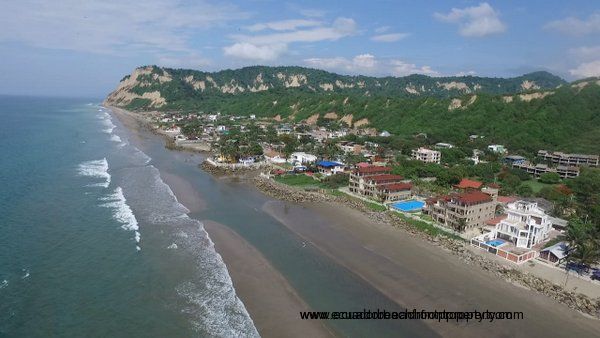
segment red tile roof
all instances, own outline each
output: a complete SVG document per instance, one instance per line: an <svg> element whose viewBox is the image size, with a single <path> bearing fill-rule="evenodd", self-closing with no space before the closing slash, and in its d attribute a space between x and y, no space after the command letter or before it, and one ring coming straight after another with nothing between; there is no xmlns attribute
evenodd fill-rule
<svg viewBox="0 0 600 338"><path fill-rule="evenodd" d="M455 188L460 189L478 189L482 186L482 182L480 182L463 178L460 182L459 184L454 185Z"/></svg>
<svg viewBox="0 0 600 338"><path fill-rule="evenodd" d="M457 194L453 196L455 200L459 202L460 204L471 205L479 204L487 202L492 201L492 197L489 195L480 191L475 190L470 192L465 193Z"/></svg>
<svg viewBox="0 0 600 338"><path fill-rule="evenodd" d="M510 203L515 202L518 198L510 196L498 196L497 200L498 200L499 203L507 204Z"/></svg>
<svg viewBox="0 0 600 338"><path fill-rule="evenodd" d="M366 178L367 181L372 181L376 183L387 181L395 181L393 180L399 181L403 179L403 177L399 175L389 174L382 174L384 175L379 175Z"/></svg>
<svg viewBox="0 0 600 338"><path fill-rule="evenodd" d="M507 214L502 214L504 215L501 215L486 221L485 222L486 225L494 226L498 224L501 221L507 218Z"/></svg>
<svg viewBox="0 0 600 338"><path fill-rule="evenodd" d="M413 184L409 183L393 183L391 184L381 185L377 187L379 190L398 191L402 191L411 190Z"/></svg>
<svg viewBox="0 0 600 338"><path fill-rule="evenodd" d="M382 166L369 166L365 167L361 167L357 168L357 172L362 174L373 173L378 173L391 172L393 168Z"/></svg>

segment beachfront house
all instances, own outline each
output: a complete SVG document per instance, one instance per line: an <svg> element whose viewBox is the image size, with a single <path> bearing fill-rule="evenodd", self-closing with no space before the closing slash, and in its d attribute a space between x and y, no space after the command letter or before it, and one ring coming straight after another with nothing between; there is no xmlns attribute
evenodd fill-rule
<svg viewBox="0 0 600 338"><path fill-rule="evenodd" d="M313 163L317 161L317 157L314 155L303 152L293 152L288 160L288 162L294 165L304 165Z"/></svg>
<svg viewBox="0 0 600 338"><path fill-rule="evenodd" d="M430 198L426 200L426 205L423 211L431 216L435 222L451 228L462 230L485 226L485 222L494 218L497 201L498 189L486 187L481 190L471 190L467 192L459 193L455 193L434 198Z"/></svg>
<svg viewBox="0 0 600 338"><path fill-rule="evenodd" d="M521 201L517 201L506 206L505 210L508 216L496 225L495 232L495 237L508 241L517 247L522 248L531 248L535 245L540 243L548 239L550 230L552 229L552 223L548 215L534 202Z"/></svg>
<svg viewBox="0 0 600 338"><path fill-rule="evenodd" d="M317 167L319 173L325 176L330 176L339 173L343 173L344 171L345 165L342 163L331 161L324 161L324 160L316 163L316 167Z"/></svg>
<svg viewBox="0 0 600 338"><path fill-rule="evenodd" d="M362 165L351 172L349 179L349 188L350 192L356 194L381 202L389 202L408 199L412 196L412 184L404 180L402 176L391 174L392 168L383 166Z"/></svg>
<svg viewBox="0 0 600 338"><path fill-rule="evenodd" d="M540 259L549 263L557 265L563 262L567 257L568 250L568 246L566 242L559 242L540 251L539 258Z"/></svg>

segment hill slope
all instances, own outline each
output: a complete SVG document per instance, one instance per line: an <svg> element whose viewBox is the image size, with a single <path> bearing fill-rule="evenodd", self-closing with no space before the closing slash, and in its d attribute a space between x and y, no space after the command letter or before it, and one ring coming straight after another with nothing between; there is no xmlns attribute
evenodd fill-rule
<svg viewBox="0 0 600 338"><path fill-rule="evenodd" d="M495 94L514 93L538 89L554 88L566 82L548 72L537 72L510 79L475 77L471 76L461 77L438 77L434 78L422 75L412 75L404 77L387 77L379 78L363 76L345 76L319 70L299 67L274 67L256 66L210 73L192 70L162 68L154 66L138 67L131 75L125 76L116 90L108 96L107 103L114 105L145 108L176 109L200 109L206 101L217 96L224 99L232 96L263 92L294 91L323 94L330 93L344 93L349 95L411 97L429 96L440 97L450 97L472 93L486 93Z"/></svg>
<svg viewBox="0 0 600 338"><path fill-rule="evenodd" d="M515 151L531 152L544 149L594 153L600 153L600 80L589 79L567 84L561 79L545 72L538 72L511 79L465 77L433 78L419 75L397 78L352 77L298 67L251 67L214 73L206 73L188 70L164 69L152 66L136 69L133 74L125 77L114 92L109 95L105 103L132 109L147 109L217 112L239 115L276 116L296 121L308 119L314 121L318 116L341 120L354 127L369 126L408 138L417 133L426 133L432 141L462 142L471 134L485 135L487 142L505 144Z"/></svg>

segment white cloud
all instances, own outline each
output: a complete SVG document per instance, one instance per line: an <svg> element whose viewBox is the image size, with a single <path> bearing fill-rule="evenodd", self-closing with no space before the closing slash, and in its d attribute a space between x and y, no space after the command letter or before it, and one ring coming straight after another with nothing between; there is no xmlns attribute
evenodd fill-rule
<svg viewBox="0 0 600 338"><path fill-rule="evenodd" d="M393 42L401 40L409 36L411 34L407 33L388 33L390 34L386 34L376 35L372 37L371 36L371 40L378 42Z"/></svg>
<svg viewBox="0 0 600 338"><path fill-rule="evenodd" d="M388 26L383 26L379 27L375 29L375 33L381 34L387 32L392 27Z"/></svg>
<svg viewBox="0 0 600 338"><path fill-rule="evenodd" d="M279 31L295 30L295 29L303 27L310 27L319 26L321 23L315 20L297 19L293 19L291 20L286 20L278 21L263 23L259 23L246 27L249 31L255 32L264 30L269 29Z"/></svg>
<svg viewBox="0 0 600 338"><path fill-rule="evenodd" d="M568 17L564 19L552 21L546 24L543 28L549 29L556 30L562 33L572 35L583 35L587 34L600 33L600 13L595 13L590 15L587 19L582 20L574 17Z"/></svg>
<svg viewBox="0 0 600 338"><path fill-rule="evenodd" d="M333 41L356 34L357 29L355 20L341 17L334 20L332 24L328 26L324 25L308 28L282 32L269 33L257 35L232 35L231 38L236 41L233 45L228 46L224 48L225 54L229 56L247 59L262 60L273 60L287 50L289 44L303 42ZM252 57L252 52L256 52L258 56Z"/></svg>
<svg viewBox="0 0 600 338"><path fill-rule="evenodd" d="M586 46L570 49L569 52L572 55L581 60L591 60L600 59L600 45L598 46Z"/></svg>
<svg viewBox="0 0 600 338"><path fill-rule="evenodd" d="M483 2L476 6L464 8L465 9L452 8L450 12L446 14L440 13L434 13L435 18L443 22L459 24L459 32L462 36L469 37L481 37L504 32L506 28L505 24L500 20L498 12L487 3Z"/></svg>
<svg viewBox="0 0 600 338"><path fill-rule="evenodd" d="M221 25L227 21L248 17L234 6L204 1L193 2L178 0L147 0L142 4L132 1L111 0L97 1L66 0L62 1L29 0L20 1L3 1L0 5L0 21L2 25L0 32L0 41L15 41L36 47L72 50L95 53L119 53L131 51L175 52L190 51L189 38L194 32Z"/></svg>
<svg viewBox="0 0 600 338"><path fill-rule="evenodd" d="M396 76L405 76L413 74L420 74L432 76L438 76L441 74L434 70L429 66L423 66L419 67L414 64L408 63L401 60L392 60L391 62L392 70L392 74Z"/></svg>
<svg viewBox="0 0 600 338"><path fill-rule="evenodd" d="M205 58L198 54L194 53L189 54L179 55L173 55L169 54L165 55L160 55L157 59L157 65L162 66L176 68L201 68L212 64L209 59Z"/></svg>
<svg viewBox="0 0 600 338"><path fill-rule="evenodd" d="M253 45L255 44L244 42L240 42L224 48L224 55L231 56L240 59L262 61L272 61L276 59L287 50L287 44L281 44Z"/></svg>
<svg viewBox="0 0 600 338"><path fill-rule="evenodd" d="M357 30L355 21L352 19L340 17L335 20L331 26L321 26L313 28L296 30L289 32L263 34L261 35L234 35L230 37L239 42L246 42L259 45L282 43L305 42L312 42L328 40L333 41L355 34Z"/></svg>
<svg viewBox="0 0 600 338"><path fill-rule="evenodd" d="M595 77L600 77L600 59L586 63L582 63L574 69L569 70L570 74L578 78Z"/></svg>
<svg viewBox="0 0 600 338"><path fill-rule="evenodd" d="M305 59L304 61L307 65L318 68L329 70L341 70L347 72L354 73L369 74L377 68L378 61L372 54L360 54L351 59L343 58L345 57L325 58L313 58Z"/></svg>
<svg viewBox="0 0 600 338"><path fill-rule="evenodd" d="M373 75L388 75L403 76L413 74L423 74L433 76L439 75L438 71L434 71L430 66L423 66L419 67L414 64L406 63L400 60L394 59L377 59L373 54L361 54L349 59L343 57L325 58L310 58L304 60L305 64L312 67L333 71L339 71L350 74Z"/></svg>
<svg viewBox="0 0 600 338"><path fill-rule="evenodd" d="M455 74L455 76L460 76L458 77L467 76L475 76L477 74L476 72L471 70L472 71L461 71Z"/></svg>
<svg viewBox="0 0 600 338"><path fill-rule="evenodd" d="M327 11L316 9L300 9L299 12L302 15L306 17L321 17L325 16L326 12Z"/></svg>

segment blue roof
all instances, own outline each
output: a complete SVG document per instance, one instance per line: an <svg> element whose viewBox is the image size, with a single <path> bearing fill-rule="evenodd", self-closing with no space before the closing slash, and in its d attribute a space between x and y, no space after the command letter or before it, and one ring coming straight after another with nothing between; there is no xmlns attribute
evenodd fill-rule
<svg viewBox="0 0 600 338"><path fill-rule="evenodd" d="M324 167L331 168L329 167L343 166L341 163L329 161L320 161L315 164L318 166Z"/></svg>

